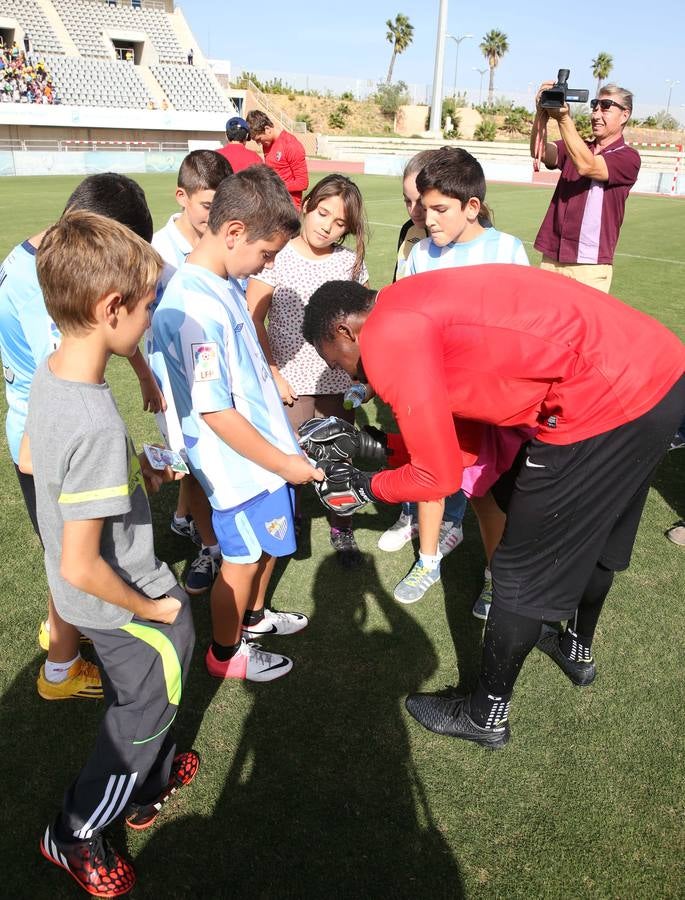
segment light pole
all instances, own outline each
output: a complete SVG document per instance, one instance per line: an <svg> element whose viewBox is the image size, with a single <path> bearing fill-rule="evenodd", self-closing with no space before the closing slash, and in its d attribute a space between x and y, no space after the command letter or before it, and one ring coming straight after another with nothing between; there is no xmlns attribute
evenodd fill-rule
<svg viewBox="0 0 685 900"><path fill-rule="evenodd" d="M666 108L666 115L670 114L669 113L671 98L672 91L674 86L680 83L679 80L666 79L665 81L669 86L667 103Z"/></svg>
<svg viewBox="0 0 685 900"><path fill-rule="evenodd" d="M479 72L480 76L479 97L478 105L480 106L482 101L482 90L483 78L489 69L485 68L481 69L473 66L473 70Z"/></svg>
<svg viewBox="0 0 685 900"><path fill-rule="evenodd" d="M452 97L456 99L457 75L458 67L459 45L464 39L473 38L473 35L469 33L461 36L455 36L450 34L446 34L445 37L453 40L456 44L455 64L454 75L453 92Z"/></svg>

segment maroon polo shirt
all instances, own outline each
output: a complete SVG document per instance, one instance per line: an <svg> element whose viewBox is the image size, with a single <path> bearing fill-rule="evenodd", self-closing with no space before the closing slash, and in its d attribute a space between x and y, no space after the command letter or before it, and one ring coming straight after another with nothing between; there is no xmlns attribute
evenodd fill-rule
<svg viewBox="0 0 685 900"><path fill-rule="evenodd" d="M558 155L557 168L561 169L561 174L549 207L534 244L537 250L560 263L581 264L612 264L629 190L636 182L641 162L640 155L621 138L599 152L608 168L608 181L601 182L579 174L562 140L556 142ZM591 150L594 142L585 142Z"/></svg>

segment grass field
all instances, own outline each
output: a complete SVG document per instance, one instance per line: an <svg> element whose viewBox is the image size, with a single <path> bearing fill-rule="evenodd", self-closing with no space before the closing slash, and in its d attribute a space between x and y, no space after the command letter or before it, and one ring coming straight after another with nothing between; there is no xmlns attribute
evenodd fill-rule
<svg viewBox="0 0 685 900"><path fill-rule="evenodd" d="M368 561L358 572L342 574L331 554L323 511L310 496L311 544L279 570L273 605L307 613L312 624L298 637L271 640L267 647L293 655L295 666L289 677L270 685L221 684L207 676L202 660L210 631L207 598L193 600L198 639L193 668L178 720L180 746L196 746L204 762L194 786L174 799L150 833L127 833L118 825L112 837L135 859L139 880L133 898L287 898L673 898L685 895L683 872L685 765L682 616L685 552L663 538L664 529L685 513L685 451L664 461L648 501L630 571L617 577L594 643L599 675L593 687L575 690L543 654L532 652L519 679L511 716L513 739L505 751L495 754L425 732L403 711L406 692L452 684L473 685L479 664L481 625L470 613L484 564L474 519L467 513L464 544L445 561L443 581L416 606L404 607L392 601L392 589L412 563L412 550L382 555L375 543L396 510L371 506L358 516L357 536ZM42 658L34 637L45 607L46 585L39 547L26 517L2 433L0 452L0 545L3 587L0 728L7 767L1 814L3 862L0 890L5 898L64 898L80 895L67 876L42 860L37 849L41 833L90 748L104 707L88 703L47 704L36 696L35 679ZM671 199L631 196L615 266L614 293L684 335L685 205ZM78 178L37 178L2 180L0 254L54 220ZM359 177L372 226L368 262L373 287L391 277L398 226L405 218L397 179ZM493 184L488 194L499 228L522 237L534 264L539 259L531 244L549 199L550 190ZM125 362L114 360L110 380L136 444L155 435L154 419L140 411L139 389ZM166 527L175 498L170 487L153 499L157 552L181 574L193 550ZM174 209L172 177L141 176L158 229Z"/></svg>

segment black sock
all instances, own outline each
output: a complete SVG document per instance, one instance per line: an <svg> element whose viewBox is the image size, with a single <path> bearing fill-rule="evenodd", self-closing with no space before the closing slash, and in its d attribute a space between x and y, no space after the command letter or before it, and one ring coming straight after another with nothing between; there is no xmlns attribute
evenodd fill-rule
<svg viewBox="0 0 685 900"><path fill-rule="evenodd" d="M517 676L526 657L536 644L541 632L541 621L510 612L499 607L495 601L492 605L485 631L480 682L471 699L471 715L476 724L483 726L494 716L494 721L501 717L496 710L507 710Z"/></svg>
<svg viewBox="0 0 685 900"><path fill-rule="evenodd" d="M580 635L571 628L569 624L560 639L560 648L563 654L572 662L583 662L588 663L592 662L591 645L592 639L584 635Z"/></svg>
<svg viewBox="0 0 685 900"><path fill-rule="evenodd" d="M212 640L212 651L216 659L220 661L229 661L237 652L241 645L242 641L240 641L233 645L222 645Z"/></svg>
<svg viewBox="0 0 685 900"><path fill-rule="evenodd" d="M489 692L480 679L477 687L471 696L470 705L470 714L475 723L482 727L493 727L506 721L511 701L512 691L502 696L495 695Z"/></svg>
<svg viewBox="0 0 685 900"><path fill-rule="evenodd" d="M247 609L243 619L243 626L254 626L264 620L265 614L263 606L262 608L256 611Z"/></svg>

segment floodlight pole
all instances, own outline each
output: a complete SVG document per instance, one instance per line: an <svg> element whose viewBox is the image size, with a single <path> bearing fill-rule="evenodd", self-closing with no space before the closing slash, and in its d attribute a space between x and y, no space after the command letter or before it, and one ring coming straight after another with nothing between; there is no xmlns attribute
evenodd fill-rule
<svg viewBox="0 0 685 900"><path fill-rule="evenodd" d="M433 136L440 137L441 133L442 97L444 66L445 40L447 22L448 0L440 0L435 60L429 129Z"/></svg>
<svg viewBox="0 0 685 900"><path fill-rule="evenodd" d="M469 33L458 37L451 34L446 34L446 38L452 39L456 44L454 76L453 89L452 95L455 100L456 98L457 83L458 61L460 44L464 39L473 38L473 35Z"/></svg>
<svg viewBox="0 0 685 900"><path fill-rule="evenodd" d="M483 79L484 75L488 70L487 68L481 69L476 67L472 67L474 71L477 71L480 75L479 98L478 105L480 106L482 102L482 91Z"/></svg>
<svg viewBox="0 0 685 900"><path fill-rule="evenodd" d="M668 115L670 110L671 97L672 93L673 87L680 83L679 80L666 79L665 81L669 86L667 103L666 108L666 115Z"/></svg>

